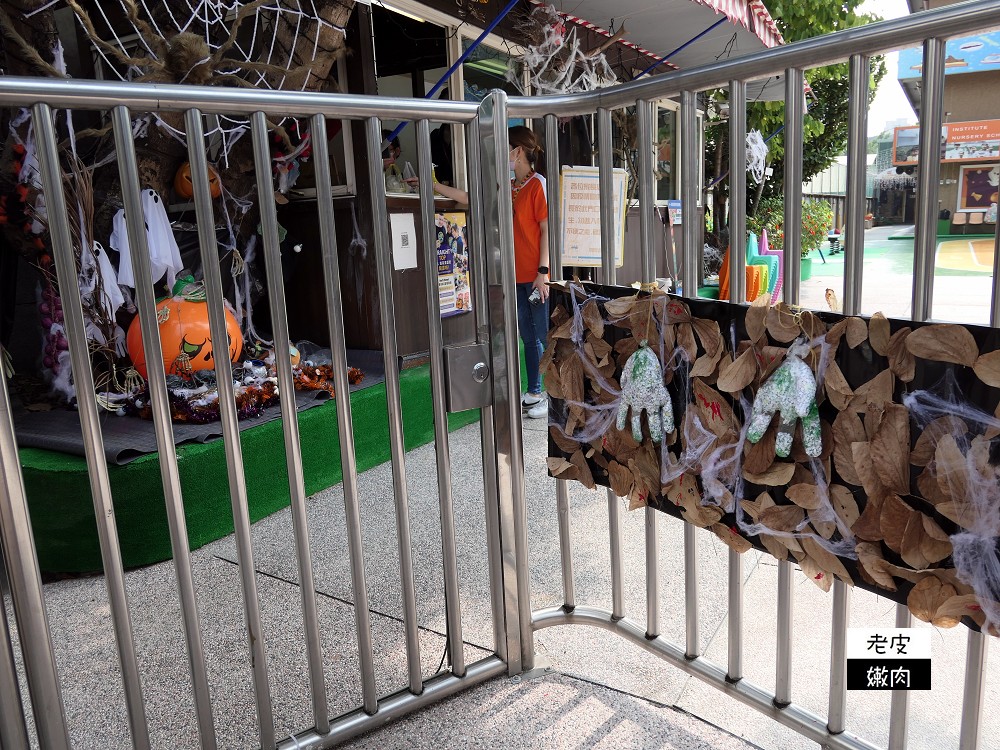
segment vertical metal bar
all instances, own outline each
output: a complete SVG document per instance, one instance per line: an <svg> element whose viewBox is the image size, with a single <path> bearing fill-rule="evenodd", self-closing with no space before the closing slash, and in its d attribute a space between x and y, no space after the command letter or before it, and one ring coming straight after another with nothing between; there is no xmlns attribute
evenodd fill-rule
<svg viewBox="0 0 1000 750"><path fill-rule="evenodd" d="M743 303L746 299L746 201L747 195L746 134L746 83L740 80L732 80L729 89L729 136L730 152L729 179L730 293L729 298L730 302ZM721 217L715 217L716 222L721 222Z"/></svg>
<svg viewBox="0 0 1000 750"><path fill-rule="evenodd" d="M864 216L866 212L867 124L870 70L868 57L860 54L851 55L849 63L849 93L847 169L847 196L846 200L847 234L841 238L844 246L844 268L843 311L845 315L856 315L860 311L862 295L864 262Z"/></svg>
<svg viewBox="0 0 1000 750"><path fill-rule="evenodd" d="M912 318L920 322L931 318L933 306L934 271L937 243L938 188L940 175L941 148L940 143L943 114L943 98L946 42L941 39L929 39L924 42L921 84L921 109L919 139L919 167L917 176L916 215L912 301Z"/></svg>
<svg viewBox="0 0 1000 750"><path fill-rule="evenodd" d="M792 577L792 564L786 560L779 561L777 592L777 643L775 705L783 708L791 703L792 647L792 612L793 600Z"/></svg>
<svg viewBox="0 0 1000 750"><path fill-rule="evenodd" d="M548 226L550 278L555 281L562 280L564 273L562 265L561 196L559 153L559 136L558 119L556 115L550 114L545 116L545 139L546 147ZM568 485L566 480L556 478L556 498L564 608L571 609L575 607L575 587L573 569L571 526Z"/></svg>
<svg viewBox="0 0 1000 750"><path fill-rule="evenodd" d="M988 645L987 638L983 633L970 630L967 635L967 651L959 749L964 750L979 750L980 746L982 713L985 684L985 673L987 649Z"/></svg>
<svg viewBox="0 0 1000 750"><path fill-rule="evenodd" d="M993 327L1000 327L1000 221L995 222L994 247L994 263L992 284L991 307L990 325Z"/></svg>
<svg viewBox="0 0 1000 750"><path fill-rule="evenodd" d="M737 682L743 678L743 636L744 574L743 555L730 547L729 553L728 569L728 656L727 679L731 682Z"/></svg>
<svg viewBox="0 0 1000 750"><path fill-rule="evenodd" d="M324 116L313 116L310 125L313 148L318 217L324 284L327 301L327 319L334 373L335 393L349 393L343 323L343 308L333 206L326 122ZM312 709L317 732L328 732L330 724L318 616L305 501L304 477L302 472L289 470L293 527L296 539L297 558L310 682ZM355 475L354 446L351 415L351 402L348 398L336 400L345 504L345 511L350 501L349 488L353 486L347 474ZM299 444L297 414L295 420L289 415L292 431L283 430L286 436L294 436L294 446ZM343 123L345 135L351 131L350 123ZM286 461L290 452L286 449Z"/></svg>
<svg viewBox="0 0 1000 750"><path fill-rule="evenodd" d="M496 459L497 454L494 436L494 408L490 405L481 409L480 427L483 463L488 575L495 651L505 663L508 657L505 633L503 572L501 556L499 494ZM490 310L483 210L483 192L481 171L480 124L478 119L465 128L469 201L469 243L471 251L472 284L474 289L473 309L477 324L477 338L480 343L490 343Z"/></svg>
<svg viewBox="0 0 1000 750"><path fill-rule="evenodd" d="M126 221L127 233L136 282L136 299L148 376L148 385L174 562L194 695L196 715L202 747L206 750L214 750L216 743L211 701L197 603L195 595L185 514L176 455L162 350L160 344L153 286L134 142L129 111L122 105L112 108L112 119Z"/></svg>
<svg viewBox="0 0 1000 750"><path fill-rule="evenodd" d="M24 711L13 653L11 637L3 595L6 584L2 550L0 550L0 718L0 748L28 748L29 744Z"/></svg>
<svg viewBox="0 0 1000 750"><path fill-rule="evenodd" d="M906 690L892 690L890 713L889 740L888 750L906 750L908 739L908 715L910 699L910 693ZM912 624L911 614L905 602L896 605L895 628L909 628Z"/></svg>
<svg viewBox="0 0 1000 750"><path fill-rule="evenodd" d="M597 119L599 185L599 205L601 229L602 259L602 282L613 286L616 282L616 246L618 239L615 229L614 183L613 176L611 111L605 108L598 108ZM624 618L624 580L622 552L621 504L613 490L609 486L607 493L609 520L610 552L612 595L612 614L614 619Z"/></svg>
<svg viewBox="0 0 1000 750"><path fill-rule="evenodd" d="M185 121L202 267L208 308L210 333L213 343L214 359L229 485L249 646L261 748L273 748L275 744L274 723L251 537L248 500L229 347L226 321L218 250L201 112L195 108L185 112ZM294 398L294 391L282 384L281 392L286 399ZM279 369L282 361L281 349L277 349Z"/></svg>
<svg viewBox="0 0 1000 750"><path fill-rule="evenodd" d="M106 460L104 456L100 414L94 394L95 389L88 342L78 282L75 256L70 233L69 214L63 186L62 171L57 157L58 147L51 109L42 103L34 108L34 124L47 209L51 218L50 230L67 332L80 421L103 566L122 673L131 737L136 748L149 748L150 741L127 596L115 513ZM74 216L83 208L73 207Z"/></svg>
<svg viewBox="0 0 1000 750"><path fill-rule="evenodd" d="M699 244L701 235L697 206L700 198L699 194L701 157L696 148L698 142L697 129L696 92L684 91L681 95L680 128L681 162L682 230L683 238L680 293L689 298L697 298Z"/></svg>
<svg viewBox="0 0 1000 750"><path fill-rule="evenodd" d="M653 252L653 213L655 209L654 186L654 143L653 134L654 102L636 101L638 156L638 203L640 231L641 281L645 283L656 283L656 259ZM647 639L659 636L660 592L659 576L658 531L659 514L655 509L648 507L644 510L645 520L645 557L647 618L646 633Z"/></svg>
<svg viewBox="0 0 1000 750"><path fill-rule="evenodd" d="M447 641L453 673L461 677L465 672L465 666L456 545L455 521L444 375L444 347L437 265L438 253L436 242L435 213L430 155L429 123L425 118L416 122L421 215L425 256L425 275L430 355L430 363L438 492L441 530L447 636Z"/></svg>
<svg viewBox="0 0 1000 750"><path fill-rule="evenodd" d="M481 103L479 114L482 162L485 245L490 249L488 267L493 387L493 409L499 495L509 674L516 674L532 668L534 663L534 635L531 617L530 573L528 562L526 505L519 375L519 354L516 338L516 283L513 252L512 201L508 178L507 96L497 89Z"/></svg>
<svg viewBox="0 0 1000 750"><path fill-rule="evenodd" d="M686 641L685 654L688 659L694 659L700 655L699 612L698 581L699 568L698 553L698 540L695 527L688 523L684 523L684 559L685 621Z"/></svg>
<svg viewBox="0 0 1000 750"><path fill-rule="evenodd" d="M341 284L327 138L314 138L320 236L323 256L324 282L327 298L327 319L334 371L334 385L337 394L349 394L348 369ZM365 577L356 458L351 401L349 397L336 398L337 415L344 493L345 513L350 531L348 539L352 566L352 587L355 593L356 623L359 631L370 635L367 588ZM400 557L402 601L410 690L415 694L422 692L422 680L410 544L409 519L404 502L402 515L397 504L397 535L401 549ZM323 681L322 657L317 644L316 650L318 679L313 681L314 705L322 706L324 721L328 722L325 686ZM325 133L325 116L312 116L312 133ZM357 613L359 591L364 591L364 613ZM363 658L368 658L371 653L370 642L363 653ZM305 510L303 505L302 524L305 530ZM300 565L304 566L304 562L300 554ZM309 575L311 581L312 573L310 562ZM405 542L406 553L401 553ZM308 554L308 541L304 548Z"/></svg>
<svg viewBox="0 0 1000 750"><path fill-rule="evenodd" d="M829 704L827 728L831 734L841 733L845 730L846 720L845 710L846 706L846 638L850 608L850 589L839 579L834 579L833 600Z"/></svg>
<svg viewBox="0 0 1000 750"><path fill-rule="evenodd" d="M796 229L801 226L802 212L802 202L804 94L804 77L802 69L788 68L785 73L784 182L785 201L784 216L784 264L783 301L796 306L799 302L801 254L801 235Z"/></svg>

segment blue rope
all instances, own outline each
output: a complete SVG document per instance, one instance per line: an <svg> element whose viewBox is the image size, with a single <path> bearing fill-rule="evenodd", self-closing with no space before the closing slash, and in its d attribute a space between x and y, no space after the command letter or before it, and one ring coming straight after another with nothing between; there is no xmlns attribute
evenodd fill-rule
<svg viewBox="0 0 1000 750"><path fill-rule="evenodd" d="M634 77L633 80L637 80L647 74L652 70L665 62L670 58L682 51L695 42L722 24L729 20L725 15L723 17L708 28L676 49L665 55L656 62L652 64L643 71Z"/></svg>

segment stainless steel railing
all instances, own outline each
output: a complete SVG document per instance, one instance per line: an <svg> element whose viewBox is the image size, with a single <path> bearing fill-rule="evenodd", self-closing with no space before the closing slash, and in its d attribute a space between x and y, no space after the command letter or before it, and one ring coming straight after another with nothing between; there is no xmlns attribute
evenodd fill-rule
<svg viewBox="0 0 1000 750"><path fill-rule="evenodd" d="M636 107L638 128L641 267L646 281L655 276L652 235L653 173L652 103L657 99L679 96L681 134L686 144L696 143L696 92L727 87L730 93L732 232L744 232L746 81L782 74L786 81L786 223L794 226L800 215L804 68L848 60L850 69L849 216L860 217L864 199L865 106L870 55L924 43L920 202L914 265L913 317L922 321L931 313L937 145L943 82L943 38L997 25L1000 0L981 0L810 40L739 59L583 95L521 98L495 92L481 105L407 99L101 82L0 78L0 106L33 108L58 275L63 285L70 350L80 393L92 392L82 308L75 287L75 267L52 118L53 109L110 109L138 281L137 304L151 376L150 389L196 715L202 747L215 747L215 727L158 337L130 124L131 112L184 111L213 337L224 333L221 283L213 259L216 253L201 114L251 113L258 195L271 194L266 112L309 118L315 133L317 198L328 320L339 395L348 393L341 293L325 129L327 118L364 121L374 226L386 227L387 211L380 164L382 118L416 120L431 345L442 345L431 223L429 120L463 124L468 152L472 261L482 272L475 281L478 336L490 348L493 402L482 410L486 529L494 655L465 665L448 445L439 358L432 371L449 669L427 680L421 672L400 389L396 377L395 320L382 314L394 503L408 683L390 697L377 696L350 400L336 399L361 687L361 706L347 715L330 718L317 617L297 416L292 409L282 414L314 727L283 743L275 737L266 642L261 626L240 445L228 362L218 362L224 437L260 746L320 748L344 740L492 676L522 673L534 664L534 630L560 624L584 624L609 630L826 747L850 750L875 747L848 731L843 657L851 591L837 582L833 598L829 709L825 720L793 702L791 565L781 564L777 599L778 649L774 692L744 679L743 563L734 551L728 557L728 664L719 666L701 656L698 560L699 531L684 527L685 639L679 646L661 636L657 512L645 510L646 624L625 617L620 500L608 491L611 598L606 609L577 602L568 485L555 482L563 606L533 612L530 587L523 448L520 420L510 193L506 186L506 129L509 116L544 119L550 175L558 173L558 117L596 114L605 282L613 284L610 114L621 107ZM43 748L70 746L5 384L0 381L0 537L7 566L36 733ZM148 719L138 670L97 406L83 397L80 416L133 745L150 747ZM986 639L969 633L960 749L979 748ZM687 146L681 156L684 250L683 291L696 294L698 154ZM261 219L276 352L289 344L274 206L264 202ZM861 221L849 221L851 252L845 260L844 313L855 314L860 305L863 262ZM0 690L0 743L20 746L27 732L17 691ZM393 310L391 249L385 230L374 236L381 310ZM560 274L559 181L551 178L549 235L553 275ZM889 748L905 749L908 706L905 693L893 695ZM0 618L0 687L15 684L7 623ZM790 232L785 300L798 302L796 236ZM740 243L734 243L731 269L733 294L742 297L745 259ZM991 321L1000 327L1000 240ZM292 393L290 362L277 356L281 392ZM900 606L896 622L909 624L909 611Z"/></svg>

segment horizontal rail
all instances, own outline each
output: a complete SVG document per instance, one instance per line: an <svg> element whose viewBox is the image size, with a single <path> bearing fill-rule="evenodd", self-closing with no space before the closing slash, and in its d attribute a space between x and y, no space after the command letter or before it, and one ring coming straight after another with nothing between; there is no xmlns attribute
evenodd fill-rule
<svg viewBox="0 0 1000 750"><path fill-rule="evenodd" d="M310 730L278 744L278 750L317 750L334 746L373 730L377 729L414 711L428 706L456 693L506 673L507 665L498 657L493 655L468 666L464 675L459 677L451 673L441 674L425 682L423 692L418 696L405 689L380 700L375 714L368 714L360 709L351 712L332 722L330 732L323 734Z"/></svg>
<svg viewBox="0 0 1000 750"><path fill-rule="evenodd" d="M599 108L611 109L632 106L639 100L670 97L685 92L727 87L732 80L750 81L783 74L787 68L808 69L844 61L854 54L872 55L919 45L927 38L942 38L985 31L1000 26L1000 0L985 0L964 6L953 5L854 28L691 69L652 77L631 83L580 94L550 96L510 97L509 114L511 118L540 117L552 113L564 116L591 114Z"/></svg>
<svg viewBox="0 0 1000 750"><path fill-rule="evenodd" d="M58 79L0 76L0 105L28 107L42 101L54 108L85 109L110 109L121 104L136 112L179 111L197 107L204 114L262 111L284 117L306 117L318 114L337 119L362 120L372 116L393 119L427 119L435 121L460 123L471 122L477 114L477 104L465 102L343 94L213 87L188 85L133 83L76 79Z"/></svg>
<svg viewBox="0 0 1000 750"><path fill-rule="evenodd" d="M660 637L649 639L641 626L627 618L615 621L611 612L592 607L577 606L571 613L558 606L533 612L533 625L536 630L562 625L589 625L613 632L652 654L719 689L777 722L789 727L828 750L880 750L876 746L849 732L832 735L828 732L825 720L794 704L780 709L773 704L774 695L744 679L734 682L727 681L726 670L701 657L689 659L681 649Z"/></svg>

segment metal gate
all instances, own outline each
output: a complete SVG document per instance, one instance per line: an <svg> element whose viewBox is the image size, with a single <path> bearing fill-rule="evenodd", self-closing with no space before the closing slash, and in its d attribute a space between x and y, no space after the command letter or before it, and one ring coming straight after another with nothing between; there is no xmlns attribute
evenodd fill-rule
<svg viewBox="0 0 1000 750"><path fill-rule="evenodd" d="M801 223L803 68L849 60L851 77L848 216L863 215L868 57L901 46L924 44L920 198L916 238L913 299L914 319L930 317L938 172L936 151L942 116L944 38L983 29L1000 18L1000 0L984 0L804 41L758 55L583 95L508 99L497 91L481 104L175 86L0 78L0 106L32 109L59 279L63 279L66 325L78 393L93 393L76 271L52 112L62 108L111 110L131 248L136 248L137 299L145 351L150 353L150 387L200 746L217 746L203 637L191 571L183 502L159 344L145 233L136 217L142 212L130 113L173 111L184 113L213 338L225 339L223 296L218 267L203 125L203 115L249 112L259 195L272 190L266 112L309 118L313 134L325 134L327 118L365 121L369 167L368 180L376 228L388 225L381 165L381 118L412 119L417 129L433 398L449 668L426 680L421 670L401 406L393 316L382 314L395 518L408 681L381 699L377 693L350 400L336 399L362 699L355 711L331 718L322 659L297 417L291 412L282 415L290 487L313 724L290 739L277 738L257 582L230 362L217 361L228 472L260 747L317 748L336 744L483 680L533 668L535 630L559 624L586 624L610 630L828 748L874 748L845 728L845 635L851 592L838 581L834 592L829 713L821 718L794 704L791 688L792 565L780 563L777 597L778 659L773 692L743 680L742 560L734 551L729 556L729 661L724 667L702 658L698 634L697 530L684 528L686 642L678 645L661 638L657 512L645 510L647 623L625 619L620 501L608 491L612 594L610 610L576 602L567 485L556 483L564 606L534 612L531 601L515 306L511 207L506 167L508 117L544 119L549 174L558 173L558 118L583 114L597 116L603 246L613 247L611 112L634 107L638 118L640 223L644 279L655 276L652 242L653 166L652 101L679 94L682 140L695 143L697 91L729 88L733 237L744 233L746 82L778 74L786 81L786 225ZM484 351L489 389L482 412L486 536L494 654L465 664L446 404L448 387L473 381L474 356L465 370L446 368L437 289L429 131L431 120L464 125L469 167L470 223L478 351ZM0 607L0 748L29 746L27 710L42 748L71 746L62 694L67 679L57 671L11 418L6 383L0 390L0 529L28 695L21 697L8 623ZM149 732L96 401L81 398L79 409L132 743L139 748L151 747ZM313 137L324 276L337 393L348 393L339 271L326 137ZM276 351L289 345L275 209L265 201L260 210ZM969 632L961 749L981 747L979 734L986 640ZM682 155L685 264L681 281L686 295L696 292L698 156L690 147ZM381 311L393 310L391 249L386 231L374 237ZM863 259L857 251L846 258L844 313L855 314L859 307ZM906 747L907 694L894 694L889 748ZM559 277L559 182L548 181L553 275ZM788 234L786 302L798 301L798 237ZM744 254L736 248L731 266L733 297L743 298ZM280 391L293 393L291 363L277 356ZM863 248L863 223L848 220L850 246ZM995 272L992 323L1000 326L1000 274ZM605 253L602 282L615 283L614 258ZM907 626L910 613L901 606L896 622Z"/></svg>

